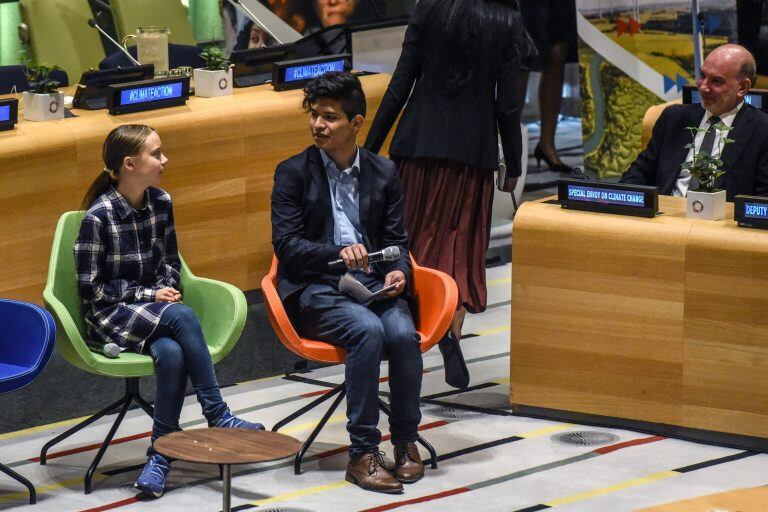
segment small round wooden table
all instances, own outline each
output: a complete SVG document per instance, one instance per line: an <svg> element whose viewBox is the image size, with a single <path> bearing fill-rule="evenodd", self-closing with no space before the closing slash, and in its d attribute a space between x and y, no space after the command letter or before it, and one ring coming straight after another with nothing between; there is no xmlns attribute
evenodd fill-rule
<svg viewBox="0 0 768 512"><path fill-rule="evenodd" d="M223 512L231 512L231 465L266 462L293 456L302 445L299 441L286 435L268 431L256 431L236 429L204 428L175 432L157 439L154 444L155 450L163 455L172 459L209 464L223 465Z"/></svg>

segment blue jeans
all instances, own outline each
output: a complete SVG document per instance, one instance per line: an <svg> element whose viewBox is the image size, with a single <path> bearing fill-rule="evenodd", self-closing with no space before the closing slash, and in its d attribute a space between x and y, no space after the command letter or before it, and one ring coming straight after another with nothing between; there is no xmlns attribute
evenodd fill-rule
<svg viewBox="0 0 768 512"><path fill-rule="evenodd" d="M154 362L157 388L154 409L154 421L151 440L152 444L158 438L169 433L180 430L179 419L185 395L187 379L191 380L204 415L210 425L215 423L228 409L227 404L223 401L216 378L212 360L200 324L194 311L188 306L181 304L171 304L161 315L160 323L149 342L149 350Z"/></svg>
<svg viewBox="0 0 768 512"><path fill-rule="evenodd" d="M380 364L383 354L389 358L389 369L392 413L389 420L392 443L396 444L415 441L421 417L419 405L423 367L419 344L420 339L406 301L402 296L374 302L365 307L328 284L313 283L302 290L298 300L297 324L303 336L345 347L347 353L345 375L347 390L347 429L350 435L350 458L356 458L366 453L376 451L381 440L381 433L377 427L379 419L378 394ZM368 286L374 290L381 287L380 281L377 286ZM369 279L359 279L367 284Z"/></svg>

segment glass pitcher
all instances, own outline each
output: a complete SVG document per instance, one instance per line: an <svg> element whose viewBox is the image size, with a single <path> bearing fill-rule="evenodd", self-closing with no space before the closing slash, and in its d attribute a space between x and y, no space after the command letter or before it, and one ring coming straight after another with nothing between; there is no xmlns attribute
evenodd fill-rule
<svg viewBox="0 0 768 512"><path fill-rule="evenodd" d="M127 41L130 39L136 39L137 47L137 59L142 64L154 64L155 69L155 73L167 73L169 69L168 47L170 32L169 28L149 26L151 27L139 27L136 34L130 34L125 36L122 41L123 46L127 48Z"/></svg>

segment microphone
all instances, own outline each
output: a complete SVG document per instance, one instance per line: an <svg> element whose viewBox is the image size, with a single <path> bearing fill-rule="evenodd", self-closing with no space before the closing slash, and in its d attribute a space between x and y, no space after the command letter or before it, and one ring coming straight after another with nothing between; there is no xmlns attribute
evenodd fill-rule
<svg viewBox="0 0 768 512"><path fill-rule="evenodd" d="M579 167L575 167L569 177L571 179L576 179L586 181L591 181L590 177L580 168Z"/></svg>
<svg viewBox="0 0 768 512"><path fill-rule="evenodd" d="M108 358L113 359L118 357L122 351L120 347L116 344L110 342L103 345L102 350L103 355Z"/></svg>
<svg viewBox="0 0 768 512"><path fill-rule="evenodd" d="M127 57L133 64L137 66L141 65L139 61L134 58L123 46L116 41L96 23L95 19L91 18L88 21L88 25L94 28L98 31L106 38L117 48L123 53L127 56Z"/></svg>
<svg viewBox="0 0 768 512"><path fill-rule="evenodd" d="M379 251L367 254L369 263L374 263L384 261L394 261L400 259L400 251L398 246L391 246ZM332 268L343 266L345 266L343 259L338 259L333 261L328 262L328 266Z"/></svg>

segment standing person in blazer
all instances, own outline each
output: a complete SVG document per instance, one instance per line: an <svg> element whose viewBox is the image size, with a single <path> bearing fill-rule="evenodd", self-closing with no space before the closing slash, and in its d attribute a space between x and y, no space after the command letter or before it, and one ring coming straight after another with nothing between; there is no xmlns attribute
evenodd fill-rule
<svg viewBox="0 0 768 512"><path fill-rule="evenodd" d="M315 144L278 165L275 174L272 198L272 227L273 243L278 262L278 293L300 335L346 348L347 424L350 441L346 480L372 491L394 493L403 492L402 483L412 483L422 478L425 470L415 443L420 416L419 401L423 369L418 335L403 292L412 276L407 237L403 222L403 197L397 170L391 161L357 147L356 137L364 121L366 101L359 79L350 73L332 72L310 82L305 88L304 108L310 115L310 128ZM392 413L389 419L396 464L391 472L386 468L380 450L378 391L380 363L384 352L388 354ZM363 304L339 291L339 279L346 270L373 292L390 285L396 286L381 300ZM368 253L396 245L400 252L399 260L369 264ZM341 258L345 264L338 270L331 268L328 263Z"/></svg>
<svg viewBox="0 0 768 512"><path fill-rule="evenodd" d="M683 197L698 185L692 181L689 171L680 169L683 163L692 160L694 151L684 147L691 141L691 134L687 127L694 126L715 132L711 152L712 156L720 156L726 173L717 180L716 187L726 190L728 201L738 194L757 195L768 195L768 115L743 102L755 79L755 60L748 50L736 44L726 44L715 49L705 58L697 84L702 104L675 105L666 108L657 121L647 147L637 158L619 180L623 183L658 186L661 194ZM706 136L705 132L699 132L694 139L696 150L701 149ZM730 132L717 131L714 125L722 123L733 128ZM726 146L722 142L725 136L736 141Z"/></svg>
<svg viewBox="0 0 768 512"><path fill-rule="evenodd" d="M440 344L446 363L446 381L461 388L468 386L469 378L458 344L466 311L477 313L485 310L487 302L484 261L489 242L494 170L498 168L498 137L500 133L507 166L504 191L512 192L521 173L521 139L519 98L520 56L530 43L513 0L420 0L416 6L407 28L401 56L365 143L367 149L378 152L402 109L403 113L390 148L391 157L397 162L404 189L406 226L412 242L411 251L419 264L440 270L454 277L459 289L459 306L449 331Z"/></svg>

